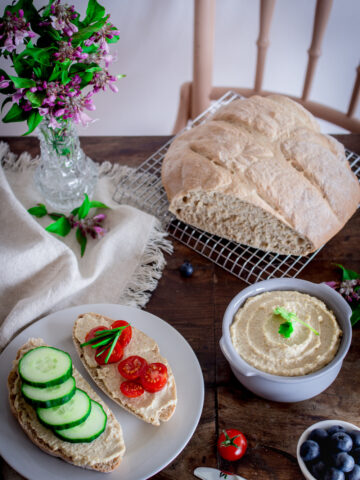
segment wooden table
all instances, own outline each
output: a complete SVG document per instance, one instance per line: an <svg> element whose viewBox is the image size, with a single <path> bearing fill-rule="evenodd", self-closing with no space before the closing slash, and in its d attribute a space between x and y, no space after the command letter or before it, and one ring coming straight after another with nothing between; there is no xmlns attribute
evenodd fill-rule
<svg viewBox="0 0 360 480"><path fill-rule="evenodd" d="M275 403L261 399L245 389L234 377L219 348L221 332L222 316L229 302L246 284L180 243L174 241L174 254L167 257L167 265L158 286L145 309L164 319L176 328L188 341L198 357L205 379L205 402L200 422L191 440L181 454L166 468L152 478L159 480L183 480L196 478L191 474L196 466L217 467L240 474L248 479L273 480L295 480L303 478L296 460L296 445L301 432L313 423L325 419L340 419L360 425L359 395L360 391L360 325L354 328L352 345L337 379L325 392L310 400L292 404ZM338 235L330 241L301 273L300 278L316 282L340 279L340 272L334 267L334 263L340 263L360 273L360 215L358 211ZM84 151L98 162L106 160L136 166L163 145L170 137L88 137L81 140ZM238 463L229 463L220 459L216 450L216 440L222 429L232 427L243 431L248 440L248 452ZM19 153L25 150L34 155L38 152L38 141L33 138L6 138L13 152ZM338 139L348 148L360 154L360 135L338 135ZM195 270L192 277L185 279L180 276L179 267L185 259L191 261Z"/></svg>

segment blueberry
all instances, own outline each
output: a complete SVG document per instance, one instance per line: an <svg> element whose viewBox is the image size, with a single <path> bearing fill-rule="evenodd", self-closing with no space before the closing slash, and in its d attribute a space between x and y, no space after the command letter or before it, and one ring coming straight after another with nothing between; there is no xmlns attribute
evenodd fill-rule
<svg viewBox="0 0 360 480"><path fill-rule="evenodd" d="M324 475L323 479L326 480L345 480L345 474L341 471L333 467L332 467L328 469L327 469Z"/></svg>
<svg viewBox="0 0 360 480"><path fill-rule="evenodd" d="M351 456L353 456L354 459L356 464L360 465L360 447L359 447L357 448L356 448L350 452Z"/></svg>
<svg viewBox="0 0 360 480"><path fill-rule="evenodd" d="M312 461L319 457L320 453L320 448L318 443L312 440L307 440L301 445L300 450L300 454L302 459L306 462Z"/></svg>
<svg viewBox="0 0 360 480"><path fill-rule="evenodd" d="M317 429L312 430L309 436L309 439L313 440L320 444L320 445L324 443L329 436L328 432L324 429L319 428Z"/></svg>
<svg viewBox="0 0 360 480"><path fill-rule="evenodd" d="M330 440L330 444L333 449L338 451L349 452L352 448L353 442L350 436L342 431L339 431L331 435Z"/></svg>
<svg viewBox="0 0 360 480"><path fill-rule="evenodd" d="M340 431L344 432L346 431L344 427L340 425L333 425L327 429L327 431L329 435L330 436L335 433L339 432Z"/></svg>
<svg viewBox="0 0 360 480"><path fill-rule="evenodd" d="M350 472L354 467L355 463L354 458L347 453L345 452L339 452L335 454L334 453L333 459L334 465L335 467L343 472Z"/></svg>
<svg viewBox="0 0 360 480"><path fill-rule="evenodd" d="M324 474L326 470L326 464L321 460L315 463L308 466L308 468L313 476L317 479L322 479Z"/></svg>
<svg viewBox="0 0 360 480"><path fill-rule="evenodd" d="M353 447L355 448L360 447L360 431L358 430L353 430L349 432L349 434L351 437L353 441Z"/></svg>
<svg viewBox="0 0 360 480"><path fill-rule="evenodd" d="M346 475L346 479L349 480L360 480L360 466L356 465L355 465L352 471Z"/></svg>
<svg viewBox="0 0 360 480"><path fill-rule="evenodd" d="M188 261L184 261L184 262L179 269L182 276L188 278L186 277L190 277L193 273L194 270L192 264Z"/></svg>

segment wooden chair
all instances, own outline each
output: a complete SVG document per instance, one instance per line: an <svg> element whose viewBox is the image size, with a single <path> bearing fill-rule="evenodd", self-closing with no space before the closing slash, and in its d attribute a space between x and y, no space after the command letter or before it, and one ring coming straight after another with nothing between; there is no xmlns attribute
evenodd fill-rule
<svg viewBox="0 0 360 480"><path fill-rule="evenodd" d="M189 119L194 119L209 106L212 100L216 100L229 90L236 92L246 97L256 94L269 95L276 92L262 90L266 55L269 44L269 32L276 0L261 0L260 7L260 21L259 36L257 42L257 61L254 88L224 87L213 87L212 81L214 33L215 15L215 0L194 0L195 13L194 22L193 81L181 85L179 109L174 129L175 134L184 127ZM360 133L360 120L354 117L355 110L360 97L360 64L357 68L357 73L349 105L346 113L313 101L309 100L310 93L318 60L320 56L322 42L332 6L333 0L317 0L311 45L308 51L309 56L303 89L301 97L285 94L300 103L313 114L317 117L337 125L354 133Z"/></svg>

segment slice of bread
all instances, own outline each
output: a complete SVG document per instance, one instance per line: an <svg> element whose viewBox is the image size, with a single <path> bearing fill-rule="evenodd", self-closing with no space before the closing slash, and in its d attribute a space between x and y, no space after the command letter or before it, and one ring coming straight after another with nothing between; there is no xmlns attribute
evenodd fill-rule
<svg viewBox="0 0 360 480"><path fill-rule="evenodd" d="M166 359L160 355L159 348L155 341L132 325L132 338L129 344L125 347L123 359L133 355L138 355L146 359L148 363L160 362L166 365L168 372L168 381L163 389L155 393L144 392L140 397L134 398L125 397L120 390L120 383L125 380L118 371L118 363L103 365L98 365L95 359L95 352L89 345L81 349L80 344L85 342L86 335L93 327L103 325L109 328L114 320L95 313L84 313L77 318L73 330L73 340L82 362L93 379L104 392L119 405L128 411L146 422L159 426L161 422L168 421L175 411L177 399L175 380L171 369Z"/></svg>
<svg viewBox="0 0 360 480"><path fill-rule="evenodd" d="M96 439L89 443L70 443L59 439L52 431L41 424L38 419L34 408L27 403L21 393L21 381L18 372L18 364L22 356L31 349L46 344L41 338L31 338L19 350L8 378L9 401L12 413L32 442L45 452L49 454L60 458L69 463L84 468L108 473L118 467L125 452L125 446L121 427L111 411L74 367L73 373L77 387L85 391L94 400L101 404L107 416L107 423L105 431Z"/></svg>

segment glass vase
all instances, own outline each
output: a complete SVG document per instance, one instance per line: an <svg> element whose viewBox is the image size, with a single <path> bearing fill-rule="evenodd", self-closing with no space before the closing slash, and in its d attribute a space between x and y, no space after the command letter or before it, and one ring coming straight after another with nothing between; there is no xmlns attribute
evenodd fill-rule
<svg viewBox="0 0 360 480"><path fill-rule="evenodd" d="M88 157L84 153L80 146L79 138L75 127L72 121L68 120L62 122L58 128L51 128L49 124L49 119L45 118L38 128L38 136L40 141L41 161L35 172L35 186L44 198L45 203L57 211L68 213L81 204L84 198L84 193L87 193L91 198L98 178L98 166Z"/></svg>

